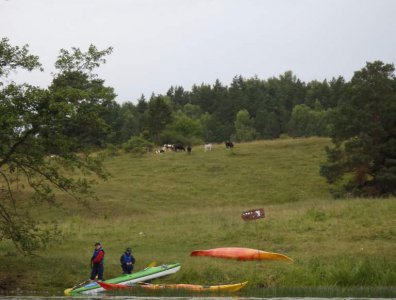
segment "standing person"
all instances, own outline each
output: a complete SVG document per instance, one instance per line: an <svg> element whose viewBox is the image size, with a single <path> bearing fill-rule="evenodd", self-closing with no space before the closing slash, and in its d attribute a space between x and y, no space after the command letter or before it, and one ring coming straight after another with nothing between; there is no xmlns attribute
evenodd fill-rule
<svg viewBox="0 0 396 300"><path fill-rule="evenodd" d="M104 281L103 277L104 269L104 258L105 252L102 247L101 243L97 242L96 244L95 242L95 247L91 260L91 266L92 270L90 279L95 281L96 276L98 276L98 280Z"/></svg>
<svg viewBox="0 0 396 300"><path fill-rule="evenodd" d="M123 274L131 274L133 270L133 266L135 262L135 259L133 255L132 256L132 251L130 247L128 247L124 253L122 255L120 259Z"/></svg>

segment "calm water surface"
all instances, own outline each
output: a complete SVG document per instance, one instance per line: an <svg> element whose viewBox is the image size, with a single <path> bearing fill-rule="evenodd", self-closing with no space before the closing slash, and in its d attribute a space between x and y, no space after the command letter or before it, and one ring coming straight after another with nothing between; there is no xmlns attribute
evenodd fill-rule
<svg viewBox="0 0 396 300"><path fill-rule="evenodd" d="M264 300L278 300L282 299L289 300L355 300L359 299L370 300L383 300L396 299L396 287L365 287L318 287L314 288L304 287L300 287L253 289L248 289L231 294L227 293L213 295L215 294L198 294L189 292L173 291L159 291L154 295L150 293L148 294L143 291L140 293L126 293L126 291L114 291L110 294L106 292L95 295L65 296L60 292L24 291L18 290L8 294L0 294L0 300L17 300L21 299L32 300L49 300L53 299L66 300L105 300L109 299L120 300Z"/></svg>
<svg viewBox="0 0 396 300"><path fill-rule="evenodd" d="M231 297L147 297L125 296L112 296L105 295L101 296L76 296L72 297L58 296L43 297L37 296L0 296L0 300L17 300L21 299L32 300L50 300L54 299L65 300L103 300L111 299L118 300L263 300L261 299L270 300L331 300L383 300L396 299L396 298L352 298L354 297L346 298L325 298L303 297L286 297L268 298L246 297L237 297L239 296Z"/></svg>

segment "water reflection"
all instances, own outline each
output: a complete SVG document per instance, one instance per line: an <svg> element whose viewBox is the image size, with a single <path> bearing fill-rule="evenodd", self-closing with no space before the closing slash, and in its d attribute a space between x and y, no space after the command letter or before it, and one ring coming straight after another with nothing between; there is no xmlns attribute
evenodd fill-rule
<svg viewBox="0 0 396 300"><path fill-rule="evenodd" d="M231 297L169 297L147 297L125 296L118 296L102 295L100 296L75 296L71 297L63 296L51 296L47 297L35 296L0 296L0 300L51 300L55 299L62 300L79 300L77 299L86 300L106 300L110 299L119 300L263 300L261 299L270 300L383 300L396 299L396 298L353 298L349 297L341 298L327 298L305 297L286 297L268 298L246 297L237 297L239 296Z"/></svg>

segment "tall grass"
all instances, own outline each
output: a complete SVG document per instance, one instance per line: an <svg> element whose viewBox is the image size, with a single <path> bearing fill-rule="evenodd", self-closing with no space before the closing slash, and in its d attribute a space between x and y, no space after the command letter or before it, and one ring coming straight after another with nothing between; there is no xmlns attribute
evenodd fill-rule
<svg viewBox="0 0 396 300"><path fill-rule="evenodd" d="M289 139L238 144L234 150L226 150L223 145L216 145L213 151L204 153L203 148L194 147L191 155L184 153L149 154L141 156L126 154L107 158L106 166L112 176L108 181L98 184L96 188L100 200L91 203L90 209L82 208L62 195L63 210L50 207L35 207L32 212L48 219L58 219L64 236L33 258L19 255L8 242L0 242L0 283L11 288L20 287L25 290L49 291L57 293L85 278L89 275L89 260L94 242L101 241L106 251L105 278L120 275L119 258L126 246L131 246L137 261L135 270L142 269L153 259L159 264L177 262L182 264L181 271L158 282L210 284L233 283L249 280L245 295L283 296L316 295L327 291L330 295L343 296L352 286L363 293L377 292L393 293L396 285L396 199L358 199L334 200L330 197L325 180L318 175L319 165L325 159L323 150L330 140L319 138ZM245 262L188 256L192 250L227 246L252 248L283 253L296 260L293 264L282 262ZM242 211L264 206L266 218L245 223L240 216Z"/></svg>

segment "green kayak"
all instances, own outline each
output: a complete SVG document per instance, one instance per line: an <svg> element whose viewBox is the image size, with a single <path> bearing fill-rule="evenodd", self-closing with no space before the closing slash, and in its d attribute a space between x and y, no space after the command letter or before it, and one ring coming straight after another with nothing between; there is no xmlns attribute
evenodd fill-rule
<svg viewBox="0 0 396 300"><path fill-rule="evenodd" d="M140 271L130 274L125 274L119 277L113 278L105 281L106 283L117 284L121 284L125 285L139 282L143 282L175 273L180 270L180 263L173 263L175 264L170 264L152 267L148 267ZM82 286L66 289L64 292L65 295L93 295L105 290L96 282L91 282Z"/></svg>

